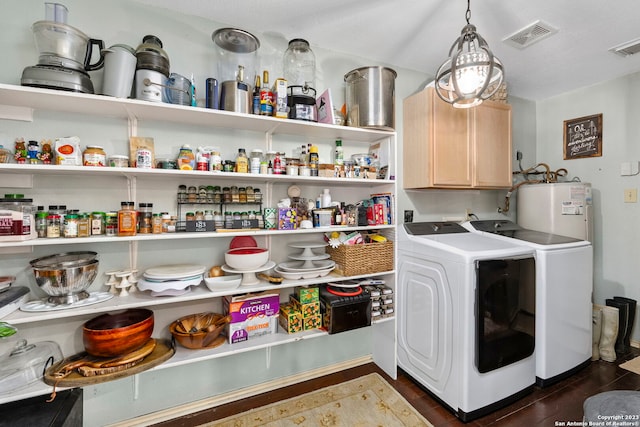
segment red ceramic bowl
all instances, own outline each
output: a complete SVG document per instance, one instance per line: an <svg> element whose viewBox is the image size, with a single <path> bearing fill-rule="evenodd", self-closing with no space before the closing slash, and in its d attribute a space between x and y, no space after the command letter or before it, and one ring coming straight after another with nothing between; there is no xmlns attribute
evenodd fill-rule
<svg viewBox="0 0 640 427"><path fill-rule="evenodd" d="M150 310L142 308L138 309L129 309L113 314L105 313L86 322L83 326L83 341L86 352L96 357L112 357L125 355L142 347L151 337L154 326L154 313Z"/></svg>

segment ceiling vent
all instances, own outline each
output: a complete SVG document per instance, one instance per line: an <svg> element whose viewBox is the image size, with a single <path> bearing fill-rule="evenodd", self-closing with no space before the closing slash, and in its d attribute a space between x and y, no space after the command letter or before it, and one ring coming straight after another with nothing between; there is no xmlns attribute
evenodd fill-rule
<svg viewBox="0 0 640 427"><path fill-rule="evenodd" d="M630 41L609 49L609 51L621 56L626 57L640 52L640 38Z"/></svg>
<svg viewBox="0 0 640 427"><path fill-rule="evenodd" d="M521 49L523 49L558 32L559 30L544 22L539 20L503 39L502 41L511 46Z"/></svg>

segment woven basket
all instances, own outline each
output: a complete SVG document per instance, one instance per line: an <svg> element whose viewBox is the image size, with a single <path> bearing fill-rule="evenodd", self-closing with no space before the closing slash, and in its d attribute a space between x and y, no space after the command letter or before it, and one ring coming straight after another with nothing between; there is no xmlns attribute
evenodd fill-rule
<svg viewBox="0 0 640 427"><path fill-rule="evenodd" d="M393 241L387 241L387 242L350 245L341 245L336 248L326 247L326 251L332 260L336 262L335 272L347 276L351 276L376 273L378 272L393 271L394 262Z"/></svg>

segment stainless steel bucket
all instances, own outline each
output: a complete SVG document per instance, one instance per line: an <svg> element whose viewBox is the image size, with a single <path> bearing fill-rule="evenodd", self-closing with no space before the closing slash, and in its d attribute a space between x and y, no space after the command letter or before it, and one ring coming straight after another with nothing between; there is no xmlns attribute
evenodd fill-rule
<svg viewBox="0 0 640 427"><path fill-rule="evenodd" d="M393 69L379 66L371 66L355 69L345 74L346 90L347 122L349 126L388 130L395 130L395 79L397 74Z"/></svg>

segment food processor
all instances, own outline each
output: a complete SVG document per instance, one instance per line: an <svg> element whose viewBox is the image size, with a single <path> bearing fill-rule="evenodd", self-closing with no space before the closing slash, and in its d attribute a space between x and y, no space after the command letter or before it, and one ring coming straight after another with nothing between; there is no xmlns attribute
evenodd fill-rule
<svg viewBox="0 0 640 427"><path fill-rule="evenodd" d="M93 47L97 46L100 52L105 47L102 40L90 38L81 31L65 23L47 20L36 21L32 26L36 47L40 53L37 65L28 67L23 70L21 81L22 85L86 93L94 93L94 88L88 72L102 68L104 63L104 57L102 53L95 63L91 64Z"/></svg>

